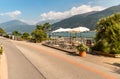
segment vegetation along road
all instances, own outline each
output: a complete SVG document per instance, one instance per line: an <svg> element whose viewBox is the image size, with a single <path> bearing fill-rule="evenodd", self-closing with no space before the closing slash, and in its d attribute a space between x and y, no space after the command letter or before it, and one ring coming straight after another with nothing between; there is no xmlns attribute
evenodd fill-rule
<svg viewBox="0 0 120 79"><path fill-rule="evenodd" d="M76 61L74 58L69 55L65 54L62 53L57 50L54 50L54 51L51 49L43 46L39 44L25 42L23 41L17 41L6 39L1 37L0 40L0 41L3 45L4 49L5 56L6 55L8 67L8 79L117 79L115 75L110 73L107 73L104 69L99 66L93 65L95 64L88 63L84 61L80 60L80 62Z"/></svg>

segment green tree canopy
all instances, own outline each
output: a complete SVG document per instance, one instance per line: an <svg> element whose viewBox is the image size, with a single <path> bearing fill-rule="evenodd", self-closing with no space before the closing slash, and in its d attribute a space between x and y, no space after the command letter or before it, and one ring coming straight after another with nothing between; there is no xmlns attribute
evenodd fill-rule
<svg viewBox="0 0 120 79"><path fill-rule="evenodd" d="M40 29L47 33L50 29L51 28L50 25L51 27L50 23L46 23L42 25L41 24L36 26L36 29L39 29L40 31Z"/></svg>
<svg viewBox="0 0 120 79"><path fill-rule="evenodd" d="M95 37L96 42L95 46L93 48L96 50L102 51L106 53L112 53L113 54L120 53L120 36L119 38L120 34L120 13L115 13L117 14L114 14L110 16L100 19L98 23L97 24L97 30L96 39Z"/></svg>
<svg viewBox="0 0 120 79"><path fill-rule="evenodd" d="M50 29L50 24L48 23L46 23L42 25L40 24L41 25L36 25L36 29L32 31L31 36L32 34L32 39L36 42L42 42L42 41L47 39L47 34Z"/></svg>
<svg viewBox="0 0 120 79"><path fill-rule="evenodd" d="M0 30L0 34L5 34L6 33L1 27Z"/></svg>
<svg viewBox="0 0 120 79"><path fill-rule="evenodd" d="M12 35L19 36L22 34L20 32L15 30L15 31L12 32Z"/></svg>
<svg viewBox="0 0 120 79"><path fill-rule="evenodd" d="M31 32L32 37L35 41L36 42L41 42L47 38L47 35L43 30L39 29L41 30L37 29L35 30L33 30L32 34Z"/></svg>
<svg viewBox="0 0 120 79"><path fill-rule="evenodd" d="M26 32L24 32L21 37L26 40L28 40L30 38L30 34Z"/></svg>
<svg viewBox="0 0 120 79"><path fill-rule="evenodd" d="M51 27L49 26L51 26L50 23L45 23L43 26L44 29L42 29L46 32L48 32L49 31Z"/></svg>
<svg viewBox="0 0 120 79"><path fill-rule="evenodd" d="M38 25L36 25L36 30L43 30L43 26L40 24Z"/></svg>

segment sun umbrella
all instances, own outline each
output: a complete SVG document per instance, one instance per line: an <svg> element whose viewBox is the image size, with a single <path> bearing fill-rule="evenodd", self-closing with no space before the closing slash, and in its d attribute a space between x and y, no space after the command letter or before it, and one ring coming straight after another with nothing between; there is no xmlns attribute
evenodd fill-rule
<svg viewBox="0 0 120 79"><path fill-rule="evenodd" d="M56 37L56 33L64 32L68 32L72 29L70 28L60 28L54 31L52 31L53 35L54 33Z"/></svg>
<svg viewBox="0 0 120 79"><path fill-rule="evenodd" d="M60 32L68 32L72 29L70 28L60 28L56 30L51 33Z"/></svg>
<svg viewBox="0 0 120 79"><path fill-rule="evenodd" d="M84 27L80 27L82 26L78 27L77 27L70 30L69 32L81 32L90 31L88 28Z"/></svg>
<svg viewBox="0 0 120 79"><path fill-rule="evenodd" d="M69 32L71 33L75 33L75 38L77 35L77 33L83 32L90 31L88 28L80 26L81 27L72 28Z"/></svg>

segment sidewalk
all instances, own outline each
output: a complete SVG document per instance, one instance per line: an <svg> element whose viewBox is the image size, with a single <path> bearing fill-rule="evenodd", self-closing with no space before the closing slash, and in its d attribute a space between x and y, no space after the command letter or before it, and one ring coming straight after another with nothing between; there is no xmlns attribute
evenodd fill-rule
<svg viewBox="0 0 120 79"><path fill-rule="evenodd" d="M117 69L120 69L120 58L115 58L103 56L99 55L95 55L87 54L87 57L85 58L81 58L80 56L80 59L90 62L103 66L112 70ZM120 75L120 72L119 73ZM120 70L119 70L119 71L120 71Z"/></svg>
<svg viewBox="0 0 120 79"><path fill-rule="evenodd" d="M7 62L6 57L4 52L1 56L0 54L0 79L8 79L7 64Z"/></svg>

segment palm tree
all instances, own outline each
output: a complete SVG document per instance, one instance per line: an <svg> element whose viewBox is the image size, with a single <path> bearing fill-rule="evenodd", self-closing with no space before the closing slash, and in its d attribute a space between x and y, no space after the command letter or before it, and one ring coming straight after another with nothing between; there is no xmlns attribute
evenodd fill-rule
<svg viewBox="0 0 120 79"><path fill-rule="evenodd" d="M12 32L12 35L16 36L20 36L22 34L20 32L15 30L15 31Z"/></svg>
<svg viewBox="0 0 120 79"><path fill-rule="evenodd" d="M47 33L50 29L50 25L51 27L50 23L44 23L42 26L41 24L36 26L36 29L41 30L42 30Z"/></svg>
<svg viewBox="0 0 120 79"><path fill-rule="evenodd" d="M20 32L15 30L15 31L12 32L12 36L13 35L16 37L14 38L18 40L21 34Z"/></svg>
<svg viewBox="0 0 120 79"><path fill-rule="evenodd" d="M43 30L43 25L39 24L41 25L36 25L36 30Z"/></svg>

